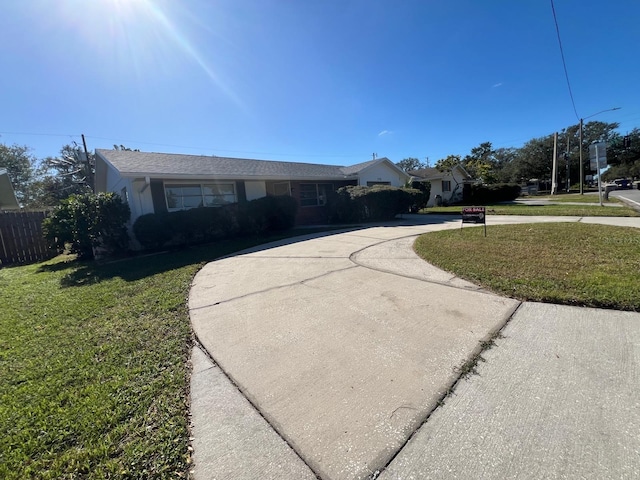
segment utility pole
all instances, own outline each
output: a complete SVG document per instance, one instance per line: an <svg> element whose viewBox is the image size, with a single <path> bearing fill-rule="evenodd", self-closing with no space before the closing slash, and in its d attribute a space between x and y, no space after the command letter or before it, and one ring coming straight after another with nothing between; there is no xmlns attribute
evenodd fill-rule
<svg viewBox="0 0 640 480"><path fill-rule="evenodd" d="M565 161L566 159L566 192L570 194L570 188L571 184L570 177L570 159L569 154L570 156L570 138L568 128L567 131L567 147L566 156Z"/></svg>
<svg viewBox="0 0 640 480"><path fill-rule="evenodd" d="M558 133L555 131L554 136L553 156L552 169L552 176L551 183L552 181L551 190L551 195L555 195L557 192L557 148Z"/></svg>
<svg viewBox="0 0 640 480"><path fill-rule="evenodd" d="M580 174L580 195L584 195L584 190L583 186L584 182L584 173L583 150L583 118L580 118L579 131L579 152Z"/></svg>
<svg viewBox="0 0 640 480"><path fill-rule="evenodd" d="M84 150L85 157L85 161L86 165L85 164L87 184L89 184L91 188L95 194L95 188L93 176L91 171L91 167L90 162L88 151L84 134L81 134Z"/></svg>

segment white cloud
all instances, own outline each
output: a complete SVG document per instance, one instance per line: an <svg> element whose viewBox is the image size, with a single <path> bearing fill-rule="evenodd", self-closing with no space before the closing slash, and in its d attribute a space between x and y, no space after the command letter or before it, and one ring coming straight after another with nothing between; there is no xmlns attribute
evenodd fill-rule
<svg viewBox="0 0 640 480"><path fill-rule="evenodd" d="M378 135L379 137L391 134L392 133L394 132L388 130L384 130L378 133Z"/></svg>
<svg viewBox="0 0 640 480"><path fill-rule="evenodd" d="M504 83L500 82L495 84L491 87L494 88L501 87L503 84Z"/></svg>

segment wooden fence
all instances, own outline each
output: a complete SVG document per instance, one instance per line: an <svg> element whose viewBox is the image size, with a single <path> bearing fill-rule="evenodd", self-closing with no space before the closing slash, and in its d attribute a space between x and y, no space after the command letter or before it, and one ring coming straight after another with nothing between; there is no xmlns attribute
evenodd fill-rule
<svg viewBox="0 0 640 480"><path fill-rule="evenodd" d="M38 212L34 211L25 212L19 211L0 212L0 267L9 265L33 263L51 258L56 255L56 251L48 248L42 232L42 222L48 213L43 211Z"/></svg>

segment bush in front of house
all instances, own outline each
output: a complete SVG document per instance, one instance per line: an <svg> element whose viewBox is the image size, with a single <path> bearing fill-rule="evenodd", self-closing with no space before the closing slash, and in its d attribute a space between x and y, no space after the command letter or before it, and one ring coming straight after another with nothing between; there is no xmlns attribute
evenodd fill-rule
<svg viewBox="0 0 640 480"><path fill-rule="evenodd" d="M474 184L467 190L467 194L463 200L464 203L471 204L489 204L514 200L520 195L521 187L516 184L502 184L486 185Z"/></svg>
<svg viewBox="0 0 640 480"><path fill-rule="evenodd" d="M219 207L202 207L186 210L164 213L145 214L137 218L133 225L133 232L136 238L143 248L149 250L155 250L169 246L175 247L199 244L232 237L238 232L237 221L237 206L233 204Z"/></svg>
<svg viewBox="0 0 640 480"><path fill-rule="evenodd" d="M160 248L170 240L172 235L168 228L166 219L166 215L156 214L146 214L137 218L133 226L133 233L140 244L146 249L154 250Z"/></svg>
<svg viewBox="0 0 640 480"><path fill-rule="evenodd" d="M413 181L411 184L411 188L419 191L422 194L416 198L416 203L411 206L409 210L413 213L416 213L422 209L427 207L430 195L431 189L431 183L428 181Z"/></svg>
<svg viewBox="0 0 640 480"><path fill-rule="evenodd" d="M122 201L119 195L109 192L107 193L73 195L61 201L50 216L43 221L43 233L50 246L62 252L68 247L70 252L77 254L80 259L94 259L94 253L98 248L107 254L127 251L128 239L125 225L130 217L130 210L128 204Z"/></svg>
<svg viewBox="0 0 640 480"><path fill-rule="evenodd" d="M281 196L268 196L255 199L239 205L238 212L238 223L240 227L240 231L245 234L257 234L270 232L283 231L291 228L295 225L295 221L298 207L297 201L293 197L286 195Z"/></svg>
<svg viewBox="0 0 640 480"><path fill-rule="evenodd" d="M423 198L423 192L417 189L399 188L383 185L375 185L370 187L360 186L348 186L339 188L336 193L329 198L329 215L332 222L337 223L372 221L384 221L394 219L397 214L408 213L413 206L420 203Z"/></svg>
<svg viewBox="0 0 640 480"><path fill-rule="evenodd" d="M218 207L204 207L159 214L148 214L138 217L132 227L137 240L144 249L155 250L165 247L175 247L199 244L244 235L262 234L289 229L294 226L297 209L297 201L290 196L268 196L239 204L231 204Z"/></svg>

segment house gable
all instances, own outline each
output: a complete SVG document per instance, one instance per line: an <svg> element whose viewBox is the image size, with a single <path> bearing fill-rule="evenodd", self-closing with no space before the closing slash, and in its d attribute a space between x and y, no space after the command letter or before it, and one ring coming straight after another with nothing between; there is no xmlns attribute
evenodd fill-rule
<svg viewBox="0 0 640 480"><path fill-rule="evenodd" d="M8 173L5 169L0 169L0 210L12 210L20 208L17 200L15 194L12 184L9 178Z"/></svg>

